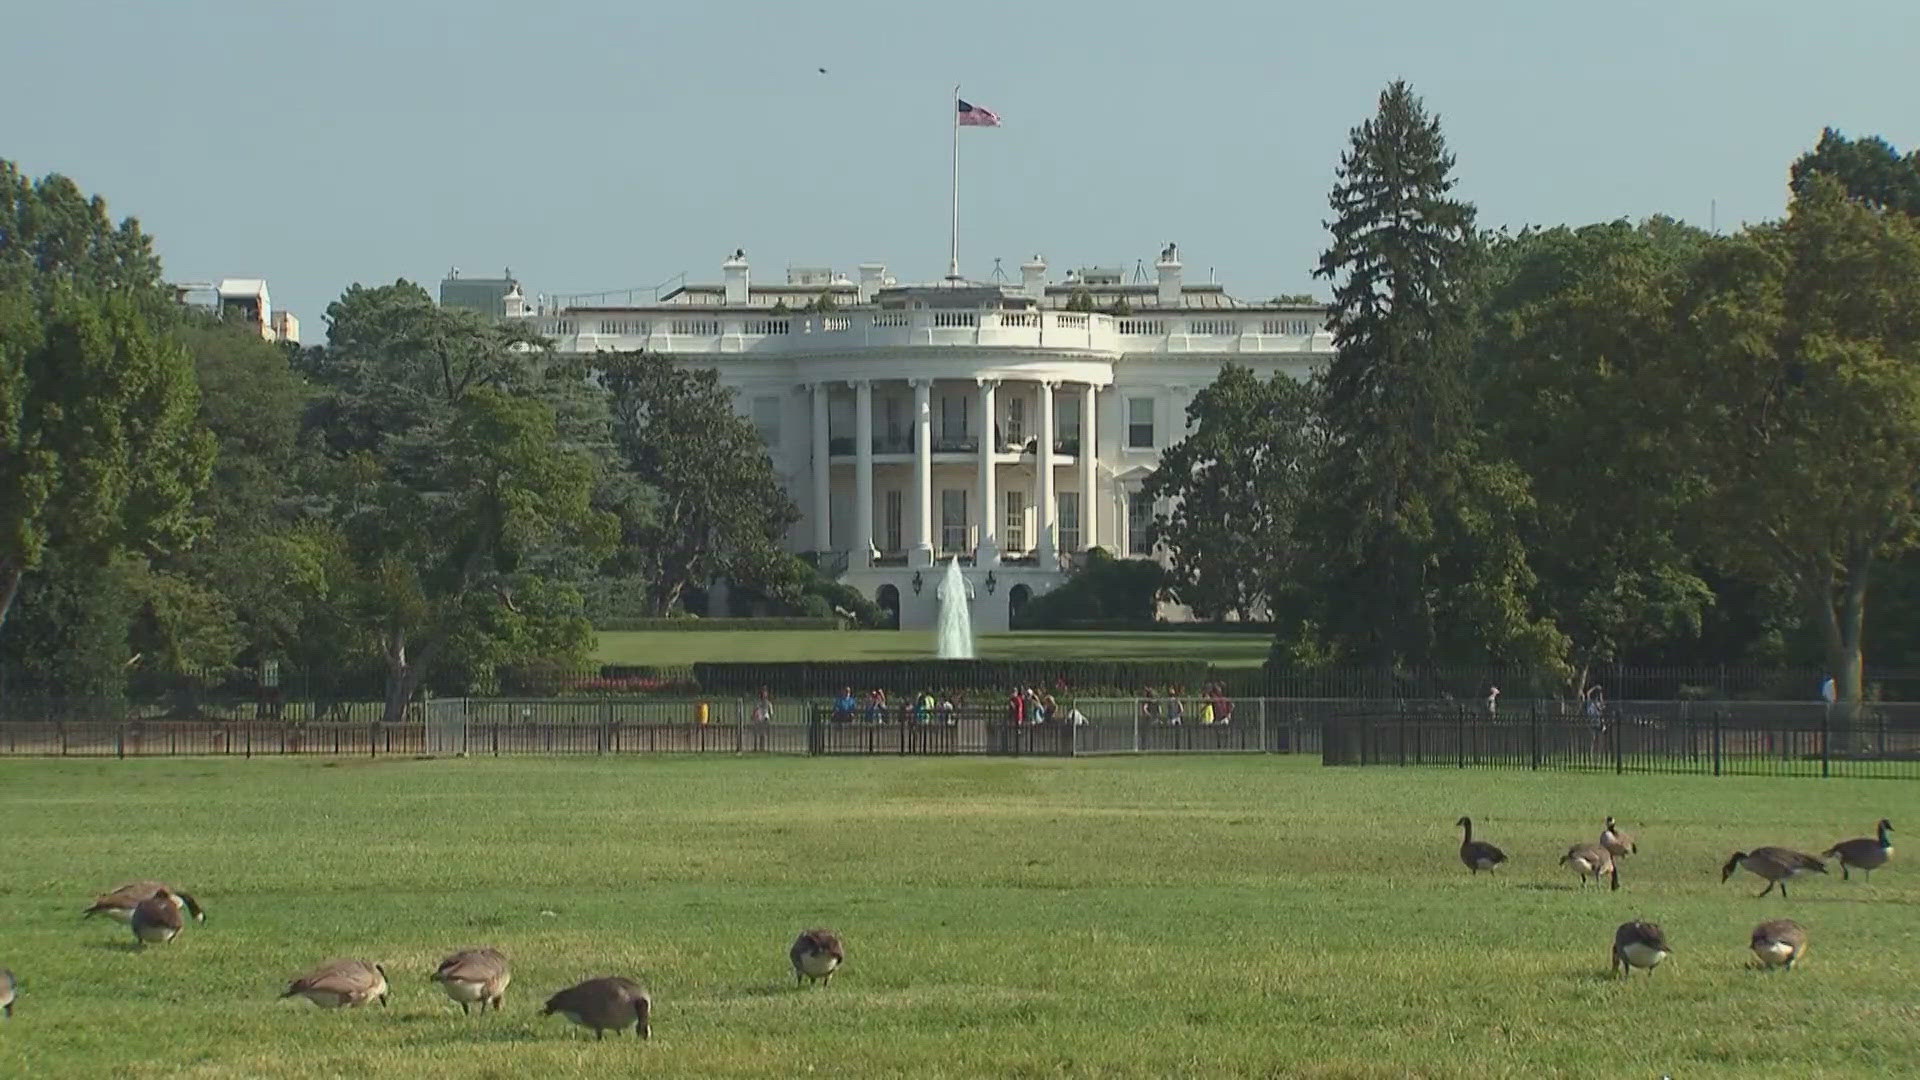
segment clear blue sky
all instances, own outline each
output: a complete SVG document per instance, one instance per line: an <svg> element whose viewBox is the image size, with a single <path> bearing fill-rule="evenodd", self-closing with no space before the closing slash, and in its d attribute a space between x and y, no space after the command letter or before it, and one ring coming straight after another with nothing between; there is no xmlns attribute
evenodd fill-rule
<svg viewBox="0 0 1920 1080"><path fill-rule="evenodd" d="M649 285L681 272L709 281L735 246L747 248L756 276L780 277L788 264L836 266L881 259L904 281L945 273L951 90L1002 114L1004 128L962 130L961 269L976 278L1042 251L1054 267L1148 263L1165 241L1179 241L1191 281L1213 270L1235 295L1312 290L1329 185L1349 129L1370 114L1383 83L1404 76L1442 118L1465 194L1487 225L1580 222L1666 213L1706 225L1714 199L1722 229L1781 213L1787 165L1828 125L1920 145L1920 3L1873 0L1823 6L1784 2L1436 3L1104 2L807 3L591 0L502 3L47 0L10 5L0 37L0 153L34 174L63 171L156 234L170 277L264 276L316 341L325 304L348 284L408 277L432 287L450 264L478 277L511 266L531 292L566 293Z"/></svg>

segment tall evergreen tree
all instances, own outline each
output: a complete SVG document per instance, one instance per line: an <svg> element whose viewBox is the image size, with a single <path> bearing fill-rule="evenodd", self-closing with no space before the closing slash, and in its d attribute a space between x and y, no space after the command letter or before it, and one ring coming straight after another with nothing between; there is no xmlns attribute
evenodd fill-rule
<svg viewBox="0 0 1920 1080"><path fill-rule="evenodd" d="M1375 117L1354 129L1330 197L1332 242L1315 273L1335 283L1329 320L1338 353L1323 375L1322 415L1329 446L1314 489L1312 536L1325 577L1307 586L1300 625L1317 627L1334 654L1363 662L1425 668L1439 663L1534 659L1563 647L1556 634L1530 617L1525 596L1533 581L1513 523L1529 504L1524 478L1512 467L1481 459L1476 443L1466 368L1471 338L1473 269L1479 248L1472 205L1453 197L1453 164L1439 125L1404 81L1383 90Z"/></svg>

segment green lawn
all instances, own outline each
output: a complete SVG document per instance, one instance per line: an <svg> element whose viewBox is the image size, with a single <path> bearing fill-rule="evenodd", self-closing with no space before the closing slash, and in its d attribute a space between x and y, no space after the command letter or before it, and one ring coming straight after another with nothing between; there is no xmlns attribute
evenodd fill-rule
<svg viewBox="0 0 1920 1080"><path fill-rule="evenodd" d="M927 659L934 655L932 631L604 631L599 633L599 660L612 663L682 665L702 661L770 661ZM995 659L1201 660L1228 666L1257 666L1266 659L1271 639L1261 634L1189 632L1081 632L1027 631L980 635L977 646L978 656Z"/></svg>
<svg viewBox="0 0 1920 1080"><path fill-rule="evenodd" d="M1919 816L1920 788L1909 783L1322 768L1310 760L1263 757L1079 760L681 758L641 759L0 761L0 958L23 987L13 1020L0 1022L0 1076L936 1076L1861 1076L1911 1073L1920 1013L1920 874L1898 861L1871 882L1816 879L1762 901L1749 874L1722 885L1717 868L1735 847L1772 843L1811 848ZM210 915L173 945L134 952L122 927L77 917L94 890L150 874L195 891ZM654 1040L595 1041L536 1009L559 986L603 972L638 975L655 990ZM334 955L382 960L393 979L392 1007L332 1012L275 996L306 965ZM517 969L504 1013L464 1018L424 977L444 952L485 943L505 950ZM1641 836L1619 894L1581 889L1554 862L1568 842L1592 838L1610 811ZM1633 916L1664 922L1677 951L1652 979L1610 980L1605 961L1614 925ZM841 930L851 959L830 989L795 991L784 954L792 935L811 923ZM1758 919L1797 917L1814 937L1801 971L1774 975L1747 969L1746 934ZM1514 858L1500 874L1471 877L1457 860L1454 819L1465 811Z"/></svg>

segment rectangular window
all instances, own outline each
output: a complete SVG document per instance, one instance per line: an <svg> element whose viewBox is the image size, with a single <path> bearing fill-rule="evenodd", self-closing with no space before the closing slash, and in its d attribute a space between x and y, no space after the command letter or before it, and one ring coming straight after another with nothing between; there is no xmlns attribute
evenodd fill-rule
<svg viewBox="0 0 1920 1080"><path fill-rule="evenodd" d="M1128 448L1145 449L1152 449L1155 445L1154 419L1155 403L1152 398L1128 398L1127 402L1128 410Z"/></svg>
<svg viewBox="0 0 1920 1080"><path fill-rule="evenodd" d="M1077 396L1057 395L1054 400L1054 416L1056 451L1064 453L1077 453L1080 429L1080 402Z"/></svg>
<svg viewBox="0 0 1920 1080"><path fill-rule="evenodd" d="M852 538L854 527L852 497L844 492L830 492L828 509L830 530L829 541L835 551L849 551L852 547Z"/></svg>
<svg viewBox="0 0 1920 1080"><path fill-rule="evenodd" d="M882 402L886 443L896 444L903 440L902 418L902 400L896 397L885 397Z"/></svg>
<svg viewBox="0 0 1920 1080"><path fill-rule="evenodd" d="M952 449L956 444L968 441L968 397L964 394L951 394L941 398L941 438L946 447Z"/></svg>
<svg viewBox="0 0 1920 1080"><path fill-rule="evenodd" d="M1145 557L1151 554L1151 534L1153 515L1152 500L1137 490L1129 495L1128 510L1128 554L1133 557Z"/></svg>
<svg viewBox="0 0 1920 1080"><path fill-rule="evenodd" d="M885 511L883 517L885 543L882 550L892 553L903 551L902 534L902 492L898 490L890 490L885 493Z"/></svg>
<svg viewBox="0 0 1920 1080"><path fill-rule="evenodd" d="M765 444L772 449L781 445L781 399L776 396L761 396L753 398L752 407L752 421Z"/></svg>
<svg viewBox="0 0 1920 1080"><path fill-rule="evenodd" d="M1005 514L1002 551L1009 554L1023 553L1026 549L1026 502L1025 491L1010 489L1005 492Z"/></svg>
<svg viewBox="0 0 1920 1080"><path fill-rule="evenodd" d="M963 554L969 550L967 519L967 489L943 489L941 493L941 553Z"/></svg>
<svg viewBox="0 0 1920 1080"><path fill-rule="evenodd" d="M1079 551L1082 547L1080 508L1081 504L1079 492L1061 491L1057 496L1060 549L1066 552Z"/></svg>
<svg viewBox="0 0 1920 1080"><path fill-rule="evenodd" d="M1025 439L1024 431L1026 411L1024 397L1010 396L1006 404L1006 419L1003 445L1017 447L1024 443Z"/></svg>

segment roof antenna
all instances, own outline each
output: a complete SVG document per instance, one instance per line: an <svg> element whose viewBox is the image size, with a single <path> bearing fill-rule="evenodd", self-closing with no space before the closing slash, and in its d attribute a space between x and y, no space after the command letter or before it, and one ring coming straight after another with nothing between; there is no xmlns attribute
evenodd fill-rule
<svg viewBox="0 0 1920 1080"><path fill-rule="evenodd" d="M1147 277L1144 271L1144 261L1137 259L1134 280L1135 283L1142 283L1147 281Z"/></svg>
<svg viewBox="0 0 1920 1080"><path fill-rule="evenodd" d="M992 275L994 281L1002 283L1006 282L1007 278L1002 267L1002 259L999 257L995 257Z"/></svg>

